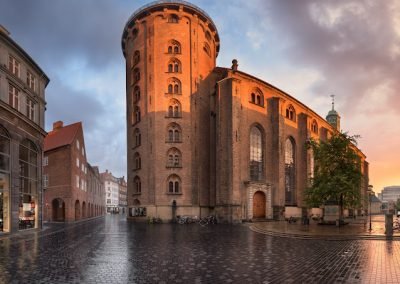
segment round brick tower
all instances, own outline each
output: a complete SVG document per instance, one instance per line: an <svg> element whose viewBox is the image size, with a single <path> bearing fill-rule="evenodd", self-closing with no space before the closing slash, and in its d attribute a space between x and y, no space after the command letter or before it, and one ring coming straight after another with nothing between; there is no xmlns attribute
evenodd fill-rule
<svg viewBox="0 0 400 284"><path fill-rule="evenodd" d="M134 12L125 25L122 37L122 48L126 61L127 142L128 194L129 216L139 218L144 216L159 217L167 220L179 215L206 215L215 202L210 191L210 166L213 155L209 142L213 135L210 130L210 106L213 102L215 83L212 76L219 50L219 36L215 25L210 17L202 10L194 5L184 1L169 1L165 0L151 3Z"/></svg>

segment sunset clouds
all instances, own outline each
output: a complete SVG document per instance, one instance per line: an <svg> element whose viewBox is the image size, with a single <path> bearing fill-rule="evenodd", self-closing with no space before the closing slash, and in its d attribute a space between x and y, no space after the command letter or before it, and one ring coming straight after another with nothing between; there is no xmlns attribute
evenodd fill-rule
<svg viewBox="0 0 400 284"><path fill-rule="evenodd" d="M363 0L298 0L294 1L256 0L249 1L235 0L197 0L191 2L207 12L215 22L221 38L221 49L217 62L219 66L230 67L233 57L239 60L239 69L270 83L287 92L309 106L324 118L330 108L330 94L336 94L336 108L342 118L342 129L352 134L362 135L359 144L370 163L370 182L378 192L386 185L400 184L400 79L400 2L395 0L379 1ZM62 120L66 123L83 121L89 161L100 166L101 170L109 169L118 175L126 175L125 66L120 44L121 36L125 23L134 10L152 1L116 1L96 0L74 1L5 1L0 10L0 23L10 31L12 38L22 46L44 70L51 80L46 93L48 103L46 115L46 129L50 130L52 121Z"/></svg>

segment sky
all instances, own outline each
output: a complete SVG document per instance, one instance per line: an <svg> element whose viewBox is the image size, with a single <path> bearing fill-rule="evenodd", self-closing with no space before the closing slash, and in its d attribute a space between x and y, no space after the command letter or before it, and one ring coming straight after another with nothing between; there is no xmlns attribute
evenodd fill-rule
<svg viewBox="0 0 400 284"><path fill-rule="evenodd" d="M216 24L221 39L221 47L217 62L217 66L230 67L233 58L239 61L239 70L253 75L283 90L299 100L325 118L331 106L331 94L335 94L335 108L341 116L341 129L352 135L361 135L357 145L365 154L370 165L370 183L378 193L385 186L400 184L400 1L394 0L377 1L373 0L298 0L294 1L260 0L194 0L189 1L207 12ZM47 111L45 129L50 132L53 121L62 120L66 124L82 121L88 160L93 165L98 165L101 171L109 170L116 176L126 176L126 121L125 98L125 64L121 49L121 35L126 22L135 10L153 1L137 0L72 0L68 1L40 0L0 0L0 24L6 27L15 41L35 60L51 80L46 90Z"/></svg>

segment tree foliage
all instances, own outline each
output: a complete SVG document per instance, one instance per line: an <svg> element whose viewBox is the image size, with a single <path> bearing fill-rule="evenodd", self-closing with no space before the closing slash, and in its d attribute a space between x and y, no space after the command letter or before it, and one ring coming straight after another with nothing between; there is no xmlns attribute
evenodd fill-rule
<svg viewBox="0 0 400 284"><path fill-rule="evenodd" d="M361 169L361 162L359 157L355 151L356 140L357 136L350 136L346 133L336 133L325 141L320 141L310 140L307 144L308 149L312 149L314 157L314 176L310 181L310 185L305 191L304 198L307 205L311 207L318 207L325 204L337 204L349 208L353 208L360 205L361 199L360 189L362 176Z"/></svg>

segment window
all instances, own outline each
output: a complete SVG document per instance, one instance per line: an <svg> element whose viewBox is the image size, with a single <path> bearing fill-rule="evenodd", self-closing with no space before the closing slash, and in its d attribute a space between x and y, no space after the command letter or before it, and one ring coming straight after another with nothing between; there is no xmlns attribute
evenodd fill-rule
<svg viewBox="0 0 400 284"><path fill-rule="evenodd" d="M43 166L47 166L48 164L48 156L44 156L43 159Z"/></svg>
<svg viewBox="0 0 400 284"><path fill-rule="evenodd" d="M85 156L85 151L83 145L82 146L82 155Z"/></svg>
<svg viewBox="0 0 400 284"><path fill-rule="evenodd" d="M80 149L80 145L79 140L76 140L76 148L79 149Z"/></svg>
<svg viewBox="0 0 400 284"><path fill-rule="evenodd" d="M49 181L49 177L46 173L46 175L43 175L43 187L46 188L48 187Z"/></svg>
<svg viewBox="0 0 400 284"><path fill-rule="evenodd" d="M205 42L203 48L204 52L205 51L208 56L211 56L211 50L209 45L207 45L209 44Z"/></svg>
<svg viewBox="0 0 400 284"><path fill-rule="evenodd" d="M134 193L138 194L141 193L141 181L139 177L137 176L135 176L134 179Z"/></svg>
<svg viewBox="0 0 400 284"><path fill-rule="evenodd" d="M140 122L141 117L140 108L137 106L135 106L133 117L133 124L135 124L139 122Z"/></svg>
<svg viewBox="0 0 400 284"><path fill-rule="evenodd" d="M167 180L167 192L171 194L177 194L181 193L182 190L180 184L181 184L181 180L180 179L177 175L173 174L174 175L169 176Z"/></svg>
<svg viewBox="0 0 400 284"><path fill-rule="evenodd" d="M262 132L259 127L255 126L254 125L251 129L250 134L250 179L253 181L259 181L263 179L263 171L264 167L263 160L263 143Z"/></svg>
<svg viewBox="0 0 400 284"><path fill-rule="evenodd" d="M168 64L168 72L171 73L180 73L181 71L181 63L178 59L174 58L170 60Z"/></svg>
<svg viewBox="0 0 400 284"><path fill-rule="evenodd" d="M316 134L318 134L318 125L315 119L314 121L313 119L311 127L311 131Z"/></svg>
<svg viewBox="0 0 400 284"><path fill-rule="evenodd" d="M31 99L27 98L26 99L26 112L27 116L30 120L34 120L34 113L35 105L33 101Z"/></svg>
<svg viewBox="0 0 400 284"><path fill-rule="evenodd" d="M138 68L136 68L133 70L132 77L132 84L133 84L137 83L140 79L140 72Z"/></svg>
<svg viewBox="0 0 400 284"><path fill-rule="evenodd" d="M133 29L132 32L132 36L134 40L136 38L138 34L138 30L137 29Z"/></svg>
<svg viewBox="0 0 400 284"><path fill-rule="evenodd" d="M22 204L22 209L19 214L19 228L20 230L37 227L35 220L38 211L33 209L37 208L38 204L38 193L37 189L38 183L38 173L39 173L37 165L38 161L38 152L36 147L34 143L26 139L19 144L19 156L20 178L20 204Z"/></svg>
<svg viewBox="0 0 400 284"><path fill-rule="evenodd" d="M170 15L169 15L168 19L168 23L178 23L179 21L179 19L177 15L173 14L172 14Z"/></svg>
<svg viewBox="0 0 400 284"><path fill-rule="evenodd" d="M141 134L139 129L137 127L134 131L134 147L140 146L141 144Z"/></svg>
<svg viewBox="0 0 400 284"><path fill-rule="evenodd" d="M169 103L168 109L168 113L167 116L171 118L177 118L181 117L181 105L179 101L175 99L171 99Z"/></svg>
<svg viewBox="0 0 400 284"><path fill-rule="evenodd" d="M79 188L80 186L80 179L79 175L76 175L76 187Z"/></svg>
<svg viewBox="0 0 400 284"><path fill-rule="evenodd" d="M170 40L168 46L168 53L173 54L171 53L176 54L180 54L181 52L181 46L179 42L175 40Z"/></svg>
<svg viewBox="0 0 400 284"><path fill-rule="evenodd" d="M139 63L140 59L140 52L141 51L137 50L134 52L133 59L133 63L132 67L133 66Z"/></svg>
<svg viewBox="0 0 400 284"><path fill-rule="evenodd" d="M286 118L290 120L295 122L296 120L296 115L294 107L291 105L289 105L286 109Z"/></svg>
<svg viewBox="0 0 400 284"><path fill-rule="evenodd" d="M139 101L140 99L140 90L139 86L135 86L133 91L133 95L132 102L135 103Z"/></svg>
<svg viewBox="0 0 400 284"><path fill-rule="evenodd" d="M208 41L211 41L211 35L209 31L206 31L205 36Z"/></svg>
<svg viewBox="0 0 400 284"><path fill-rule="evenodd" d="M181 167L181 152L176 148L172 148L168 151L167 156L167 164L166 166L170 168L173 167Z"/></svg>
<svg viewBox="0 0 400 284"><path fill-rule="evenodd" d="M79 158L76 158L76 165L79 169L80 167L80 163Z"/></svg>
<svg viewBox="0 0 400 284"><path fill-rule="evenodd" d="M11 106L15 109L19 111L20 110L19 106L20 106L19 94L19 90L15 87L13 85L9 84L9 102L10 106Z"/></svg>
<svg viewBox="0 0 400 284"><path fill-rule="evenodd" d="M253 90L250 96L250 102L252 103L263 107L264 105L264 98L263 94L260 89L256 88L257 89Z"/></svg>
<svg viewBox="0 0 400 284"><path fill-rule="evenodd" d="M13 56L9 55L9 71L13 74L18 77L20 77L20 65L19 63Z"/></svg>
<svg viewBox="0 0 400 284"><path fill-rule="evenodd" d="M27 72L27 80L26 82L28 86L31 90L35 91L35 78L28 70Z"/></svg>
<svg viewBox="0 0 400 284"><path fill-rule="evenodd" d="M171 94L181 94L181 82L176 78L169 78L168 81L168 93Z"/></svg>
<svg viewBox="0 0 400 284"><path fill-rule="evenodd" d="M287 138L285 145L285 204L288 205L294 205L295 203L295 153L294 142L291 138Z"/></svg>
<svg viewBox="0 0 400 284"><path fill-rule="evenodd" d="M139 153L137 151L134 155L134 170L137 170L141 168L141 158Z"/></svg>
<svg viewBox="0 0 400 284"><path fill-rule="evenodd" d="M4 128L0 126L0 198L0 219L2 219L2 226L0 226L0 231L9 231L9 222L10 218L9 210L6 208L10 208L10 147L10 140L9 136L7 132Z"/></svg>
<svg viewBox="0 0 400 284"><path fill-rule="evenodd" d="M174 142L181 142L181 129L179 125L175 123L172 123L168 126L167 131L167 142L173 143Z"/></svg>

